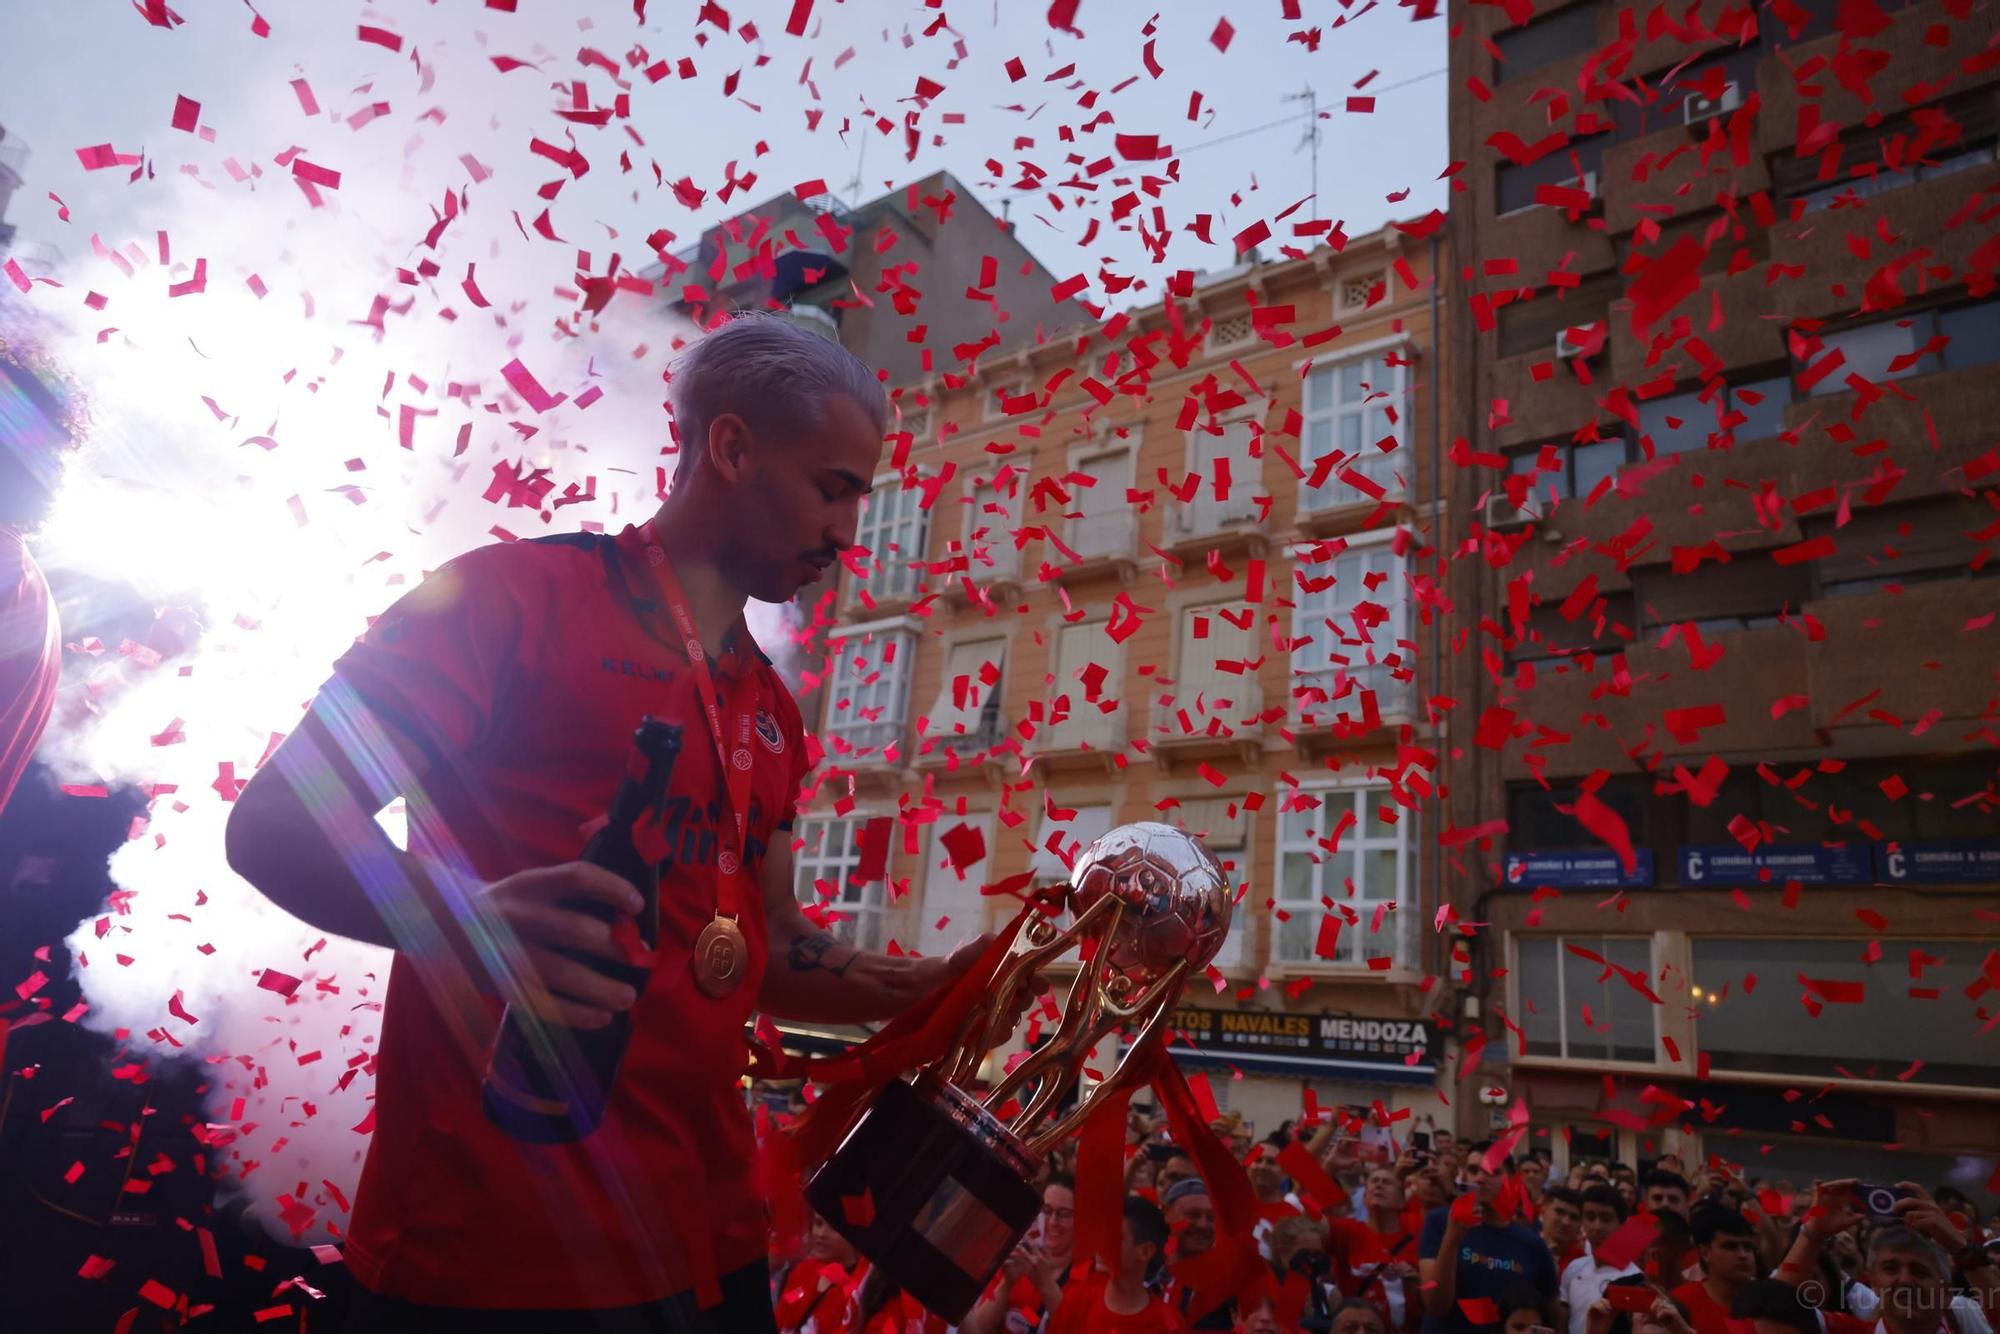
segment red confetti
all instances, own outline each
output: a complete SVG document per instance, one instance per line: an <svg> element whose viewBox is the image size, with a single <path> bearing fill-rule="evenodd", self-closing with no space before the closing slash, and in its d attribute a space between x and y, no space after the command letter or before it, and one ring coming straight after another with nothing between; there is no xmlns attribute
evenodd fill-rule
<svg viewBox="0 0 2000 1334"><path fill-rule="evenodd" d="M502 377L523 399L534 412L548 411L567 399L567 394L550 395L517 357L502 368Z"/></svg>

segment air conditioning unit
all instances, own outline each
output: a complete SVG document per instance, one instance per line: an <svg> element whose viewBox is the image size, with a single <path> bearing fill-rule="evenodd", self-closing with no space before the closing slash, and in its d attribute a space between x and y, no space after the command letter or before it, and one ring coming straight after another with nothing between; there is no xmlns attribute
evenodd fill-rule
<svg viewBox="0 0 2000 1334"><path fill-rule="evenodd" d="M1691 92L1683 101L1684 122L1690 125L1737 110L1743 104L1740 83L1730 80L1723 87L1719 96L1713 99Z"/></svg>
<svg viewBox="0 0 2000 1334"><path fill-rule="evenodd" d="M1489 495L1486 499L1483 514L1484 525L1489 530L1495 531L1522 527L1533 521L1534 515L1511 504L1503 490Z"/></svg>

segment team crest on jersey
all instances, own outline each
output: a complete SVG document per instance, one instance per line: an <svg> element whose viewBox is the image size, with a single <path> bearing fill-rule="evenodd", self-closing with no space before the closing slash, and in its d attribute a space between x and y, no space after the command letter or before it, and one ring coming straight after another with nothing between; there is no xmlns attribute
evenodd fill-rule
<svg viewBox="0 0 2000 1334"><path fill-rule="evenodd" d="M755 730L759 739L766 748L774 754L782 754L784 750L784 740L776 719L767 712L759 710L756 716Z"/></svg>

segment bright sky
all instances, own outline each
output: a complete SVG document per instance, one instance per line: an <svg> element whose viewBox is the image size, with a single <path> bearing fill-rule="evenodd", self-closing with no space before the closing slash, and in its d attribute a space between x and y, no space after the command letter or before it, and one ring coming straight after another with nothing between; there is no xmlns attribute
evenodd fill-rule
<svg viewBox="0 0 2000 1334"><path fill-rule="evenodd" d="M1412 22L1408 8L1354 5L1360 16L1330 31L1339 5L1307 0L1299 22L1282 18L1286 0L1201 5L1082 0L1074 19L1084 38L1052 29L1042 0L936 5L816 1L805 37L784 32L794 0L730 0L731 32L697 21L700 5L653 0L641 25L630 3L517 0L512 14L468 0L386 7L259 1L272 31L255 36L252 10L230 0L176 0L186 25L158 29L122 0L89 5L11 5L0 25L0 123L33 148L27 180L10 213L23 245L52 245L73 261L89 253L89 231L201 226L204 204L168 184L184 162L220 184L206 208L234 208L220 162L231 155L245 168L298 144L310 161L344 172L342 203L355 208L357 175L403 186L419 235L443 190L466 179L405 179L400 160L413 135L476 154L497 176L474 202L536 213L535 187L562 172L526 150L534 135L561 144L558 82L585 75L595 106L611 99L609 74L575 60L589 46L622 63L636 42L655 60L693 59L696 77L651 83L628 67L636 145L621 126L577 128L577 145L592 165L551 207L556 234L580 246L603 245L602 223L620 230L629 262L645 234L664 225L685 241L716 219L815 177L853 202L944 167L994 209L1007 196L1024 241L1060 277L1110 264L1143 277L1153 268L1128 219L1113 227L1109 204L1148 164L1119 163L1090 193L1008 189L997 184L989 159L1014 183L1030 161L1056 182L1114 151L1113 135L1154 135L1181 155L1181 180L1159 200L1175 233L1169 268L1224 269L1234 260L1230 237L1312 192L1312 154L1302 150L1305 103L1284 99L1314 87L1322 107L1318 212L1357 232L1445 204L1445 21ZM85 172L73 150L102 143L153 158L160 180L128 185L129 167ZM323 112L347 116L384 100L390 110L358 127L306 115L288 81L304 77ZM944 87L920 112L921 148L906 161L901 123L924 77ZM693 212L655 184L647 160L709 192ZM169 127L179 95L199 103L213 146ZM730 161L759 180L725 206L715 195ZM356 38L363 23L403 37L402 55ZM1182 230L1201 213L1214 214L1210 246ZM408 57L416 51L438 74L425 93ZM1150 76L1143 54L1149 20L1160 77ZM494 69L491 55L534 61L541 68ZM865 112L897 123L888 135L862 128ZM1093 216L1105 221L1087 251L1077 247ZM1224 52L1213 41L1222 19L1235 29ZM1374 97L1373 112L1347 109L1349 96ZM51 190L70 206L73 222L60 221ZM1309 202L1274 233L1315 213ZM619 150L631 153L633 173L618 172ZM1012 81L1006 64L1017 57L1026 76ZM740 70L733 100L722 86ZM1300 123L1256 129L1295 114Z"/></svg>

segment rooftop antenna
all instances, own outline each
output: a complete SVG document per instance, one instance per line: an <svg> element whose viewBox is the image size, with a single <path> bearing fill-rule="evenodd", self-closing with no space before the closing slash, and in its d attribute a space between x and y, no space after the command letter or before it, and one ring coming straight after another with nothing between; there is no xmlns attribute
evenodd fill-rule
<svg viewBox="0 0 2000 1334"><path fill-rule="evenodd" d="M1311 179L1312 221L1319 220L1318 157L1321 132L1316 91L1309 83L1301 92L1283 96L1281 100L1294 103L1303 102L1307 104L1306 119L1306 129L1294 151L1309 149L1311 154Z"/></svg>
<svg viewBox="0 0 2000 1334"><path fill-rule="evenodd" d="M866 147L871 126L869 119L864 114L858 134L859 144L855 174L847 184L845 194L850 206L857 206L863 202L862 190Z"/></svg>

